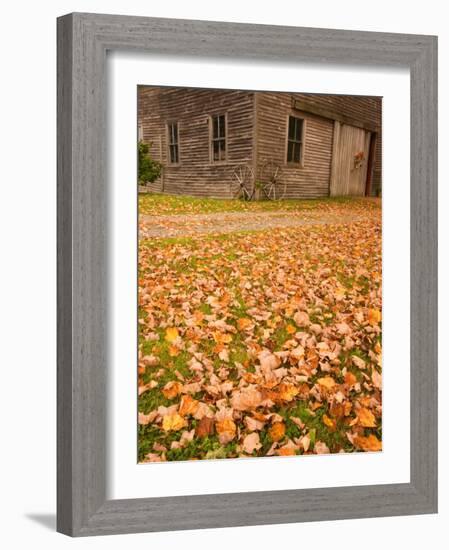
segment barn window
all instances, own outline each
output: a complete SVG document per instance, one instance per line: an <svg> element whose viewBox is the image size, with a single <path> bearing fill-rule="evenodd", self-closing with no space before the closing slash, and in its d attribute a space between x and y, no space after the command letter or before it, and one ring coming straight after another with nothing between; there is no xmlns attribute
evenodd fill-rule
<svg viewBox="0 0 449 550"><path fill-rule="evenodd" d="M287 163L301 163L302 159L303 137L304 120L293 116L289 116L288 125Z"/></svg>
<svg viewBox="0 0 449 550"><path fill-rule="evenodd" d="M175 164L179 163L179 130L178 123L174 122L168 124L167 129L168 127L168 132L169 164Z"/></svg>
<svg viewBox="0 0 449 550"><path fill-rule="evenodd" d="M226 119L225 115L215 115L211 117L211 159L213 162L217 162L226 160Z"/></svg>

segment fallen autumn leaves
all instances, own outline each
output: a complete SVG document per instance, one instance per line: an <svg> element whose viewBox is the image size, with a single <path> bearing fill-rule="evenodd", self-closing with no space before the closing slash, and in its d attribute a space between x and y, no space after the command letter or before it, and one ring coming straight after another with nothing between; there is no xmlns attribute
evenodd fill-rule
<svg viewBox="0 0 449 550"><path fill-rule="evenodd" d="M232 457L310 454L381 450L381 235L380 204L370 201L325 202L323 209L344 219L354 212L363 213L363 220L339 224L309 226L171 239L140 239L139 246L139 462Z"/></svg>

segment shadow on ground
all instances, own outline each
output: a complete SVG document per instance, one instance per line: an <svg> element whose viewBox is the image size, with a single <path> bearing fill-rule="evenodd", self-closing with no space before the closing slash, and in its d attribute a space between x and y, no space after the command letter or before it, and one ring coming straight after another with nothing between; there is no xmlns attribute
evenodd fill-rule
<svg viewBox="0 0 449 550"><path fill-rule="evenodd" d="M56 529L56 514L39 514L31 513L29 514L25 514L26 518L37 523L50 530L55 531Z"/></svg>

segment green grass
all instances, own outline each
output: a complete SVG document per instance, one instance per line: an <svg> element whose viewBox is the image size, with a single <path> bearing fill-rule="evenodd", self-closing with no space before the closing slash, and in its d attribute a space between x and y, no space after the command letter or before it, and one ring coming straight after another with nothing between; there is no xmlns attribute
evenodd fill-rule
<svg viewBox="0 0 449 550"><path fill-rule="evenodd" d="M182 195L173 195L146 193L139 193L139 213L144 214L157 215L190 214L225 212L250 212L284 210L298 211L303 210L311 210L328 205L354 205L361 204L365 208L369 205L374 208L380 208L380 201L361 198L339 197L312 199L289 199L281 201L245 201L237 199L200 198Z"/></svg>
<svg viewBox="0 0 449 550"><path fill-rule="evenodd" d="M325 277L335 286L342 287L348 293L341 304L348 302L351 292L366 296L377 286L364 275L356 276L356 267L361 259L360 255L345 257L338 248L334 250L333 238L326 228L315 227L310 229L281 230L270 239L271 232L246 231L216 235L199 235L139 240L140 252L149 259L140 270L140 279L152 281L155 273L163 281L170 280L177 293L170 294L170 288L153 288L163 305L169 303L179 316L182 302L195 292L198 273L206 273L217 281L233 298L226 308L227 323L237 326L238 319L251 316L249 312L253 306L270 308L271 301L262 293L255 305L252 300L254 290L246 292L241 285L242 278L251 280L254 268L258 267L257 282L268 287L275 285L276 267L280 259L288 260L293 269L316 284L318 298L322 298L314 272L326 265L330 271ZM139 197L141 211L147 210L154 214L172 214L252 210L322 208L332 212L355 209L378 208L379 202L361 199L326 199L322 200L250 203L215 199L198 199L190 197L175 197L147 194ZM143 355L155 355L160 359L159 365L147 368L141 380L144 384L156 378L154 373L163 370L157 379L158 386L142 394L139 399L139 410L146 414L160 406L171 406L180 400L166 399L161 391L166 383L177 379L177 371L190 381L193 375L187 364L192 354L184 350L174 357L170 355L170 345L165 339L165 329L156 324L151 330L159 335L159 340L145 340L146 327L141 325L140 348ZM158 425L139 426L139 460L143 460L157 442L166 447L165 457L170 460L213 459L239 456L238 437L226 446L221 446L216 433L204 438L196 437L181 449L171 449L171 443L179 439L182 432L166 432ZM317 409L314 414L309 411L310 402L299 398L272 409L284 418L286 433L279 446L302 435L302 430L290 419L297 416L304 422L311 441L311 451L315 441L323 441L332 452L354 450L344 434L349 428L339 419L336 431L332 431L323 421L323 414L330 416L327 403ZM250 372L254 372L255 360L249 351L245 331L237 331L228 346L230 362L226 365L218 358L215 341L210 333L198 342L198 350L211 360L215 371L224 366L229 370L228 378L238 387L241 374L234 364L239 362ZM279 351L292 336L287 329L289 325L301 332L304 328L296 324L290 313L280 308L278 319L269 325L271 332L269 339L262 337L262 330L268 326L262 322L257 325L252 338L256 343L273 351ZM309 303L309 320L324 327L334 324L336 315L334 301ZM369 364L368 342L360 341L357 348L339 353L340 366L355 374L361 384L364 380L362 372L353 364L352 356L356 355ZM266 455L272 444L268 423L260 432L262 447L254 456ZM195 302L194 308L210 316L216 310L203 300ZM193 398L214 405L206 390L202 389ZM187 327L181 318L176 324L184 341L188 342ZM368 270L376 266L376 256L363 260ZM374 429L365 429L364 434L374 433L381 439L381 427ZM311 387L323 373L319 371L308 382ZM190 417L187 430L194 429L198 422ZM334 371L332 375L338 383L343 383L343 376ZM157 320L162 315L157 304L153 310ZM141 307L138 318L146 319L147 313ZM321 241L328 252L314 244ZM351 229L343 228L341 234L350 233ZM182 292L178 295L178 284ZM290 263L290 255L295 261Z"/></svg>

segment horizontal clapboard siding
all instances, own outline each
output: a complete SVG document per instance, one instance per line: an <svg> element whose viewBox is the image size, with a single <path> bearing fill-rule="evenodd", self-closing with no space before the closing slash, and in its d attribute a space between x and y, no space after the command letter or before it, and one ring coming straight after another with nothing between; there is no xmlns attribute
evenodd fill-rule
<svg viewBox="0 0 449 550"><path fill-rule="evenodd" d="M236 166L241 163L253 164L253 142L254 96L253 92L180 88L158 88L142 87L139 91L139 120L143 129L143 140L153 144L151 150L153 158L161 161L164 166L162 178L149 186L150 190L174 194L228 198L231 193L232 175ZM227 158L225 162L213 163L210 158L210 127L209 117L215 114L227 114ZM179 146L180 164L175 166L168 164L166 123L175 120L179 126Z"/></svg>
<svg viewBox="0 0 449 550"><path fill-rule="evenodd" d="M303 112L292 110L292 94L266 92L257 94L257 144L258 164L259 168L267 161L274 160L281 168L280 179L286 182L286 193L285 198L311 198L328 196L331 165L333 130L333 121ZM294 166L287 164L286 149L288 115L293 115L305 120L303 166Z"/></svg>
<svg viewBox="0 0 449 550"><path fill-rule="evenodd" d="M331 115L357 120L374 128L376 135L376 145L374 157L372 189L381 188L382 160L381 156L382 144L381 126L382 108L381 97L344 96L274 92L261 92L140 86L138 92L138 119L144 141L151 144L151 155L164 165L162 177L147 188L154 192L226 198L231 196L234 169L239 163L252 165L258 180L262 179L261 166L268 160L272 160L282 166L282 178L287 184L286 198L309 198L329 196L330 186L334 130L334 121ZM227 114L227 157L224 163L212 163L210 157L210 130L209 117L215 114ZM303 162L299 165L287 164L286 151L288 118L290 114L305 119ZM177 122L179 126L179 148L180 164L169 165L166 126L168 122Z"/></svg>
<svg viewBox="0 0 449 550"><path fill-rule="evenodd" d="M374 128L376 132L376 146L374 154L373 177L373 181L372 188L381 188L382 176L382 98L375 96L332 95L316 94L307 94L293 93L292 97L308 104L313 107L325 109L344 116L366 123Z"/></svg>

